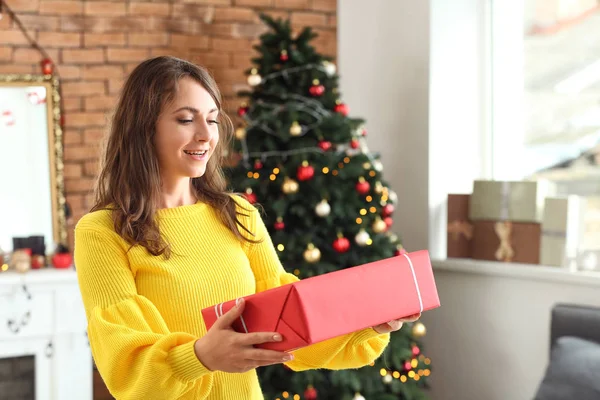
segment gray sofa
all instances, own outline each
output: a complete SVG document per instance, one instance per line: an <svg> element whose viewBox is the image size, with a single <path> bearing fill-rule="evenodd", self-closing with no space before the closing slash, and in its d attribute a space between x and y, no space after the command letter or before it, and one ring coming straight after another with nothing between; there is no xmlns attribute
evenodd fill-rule
<svg viewBox="0 0 600 400"><path fill-rule="evenodd" d="M535 400L600 400L600 308L570 304L558 304L552 309L550 335L550 360L544 376L535 396Z"/></svg>

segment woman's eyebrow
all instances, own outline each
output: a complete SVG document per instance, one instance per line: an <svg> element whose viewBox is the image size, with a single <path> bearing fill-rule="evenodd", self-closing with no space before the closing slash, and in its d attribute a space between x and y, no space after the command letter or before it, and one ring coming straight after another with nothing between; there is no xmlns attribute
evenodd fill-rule
<svg viewBox="0 0 600 400"><path fill-rule="evenodd" d="M174 111L174 113L185 110L189 111L195 114L200 114L200 111L196 108L189 106L184 106ZM206 114L210 114L217 111L219 110L217 108L213 108Z"/></svg>

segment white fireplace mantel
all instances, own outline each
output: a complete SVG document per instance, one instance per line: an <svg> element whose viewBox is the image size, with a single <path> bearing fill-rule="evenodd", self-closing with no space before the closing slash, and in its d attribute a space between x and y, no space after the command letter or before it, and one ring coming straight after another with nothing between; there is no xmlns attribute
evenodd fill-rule
<svg viewBox="0 0 600 400"><path fill-rule="evenodd" d="M35 399L40 400L59 400L68 399L91 400L93 396L93 364L86 330L87 324L74 269L63 270L48 268L22 274L12 271L0 272L0 358L18 357L31 355L35 356Z"/></svg>

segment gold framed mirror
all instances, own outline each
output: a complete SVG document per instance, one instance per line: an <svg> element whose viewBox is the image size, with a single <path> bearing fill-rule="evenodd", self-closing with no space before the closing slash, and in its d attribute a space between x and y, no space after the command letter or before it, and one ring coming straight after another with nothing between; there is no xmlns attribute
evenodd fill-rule
<svg viewBox="0 0 600 400"><path fill-rule="evenodd" d="M67 233L65 209L66 203L64 191L63 136L61 125L61 104L58 78L48 75L12 74L0 74L0 150L1 154L0 183L2 187L0 198L0 248L11 251L14 237L44 236L47 252L52 252L54 246L67 243Z"/></svg>

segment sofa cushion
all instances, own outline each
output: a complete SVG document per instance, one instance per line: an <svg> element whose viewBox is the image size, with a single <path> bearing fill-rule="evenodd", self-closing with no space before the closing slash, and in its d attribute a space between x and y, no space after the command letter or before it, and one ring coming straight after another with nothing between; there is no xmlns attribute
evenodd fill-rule
<svg viewBox="0 0 600 400"><path fill-rule="evenodd" d="M550 362L534 400L600 400L600 344L574 337L565 336L558 339L551 353Z"/></svg>

